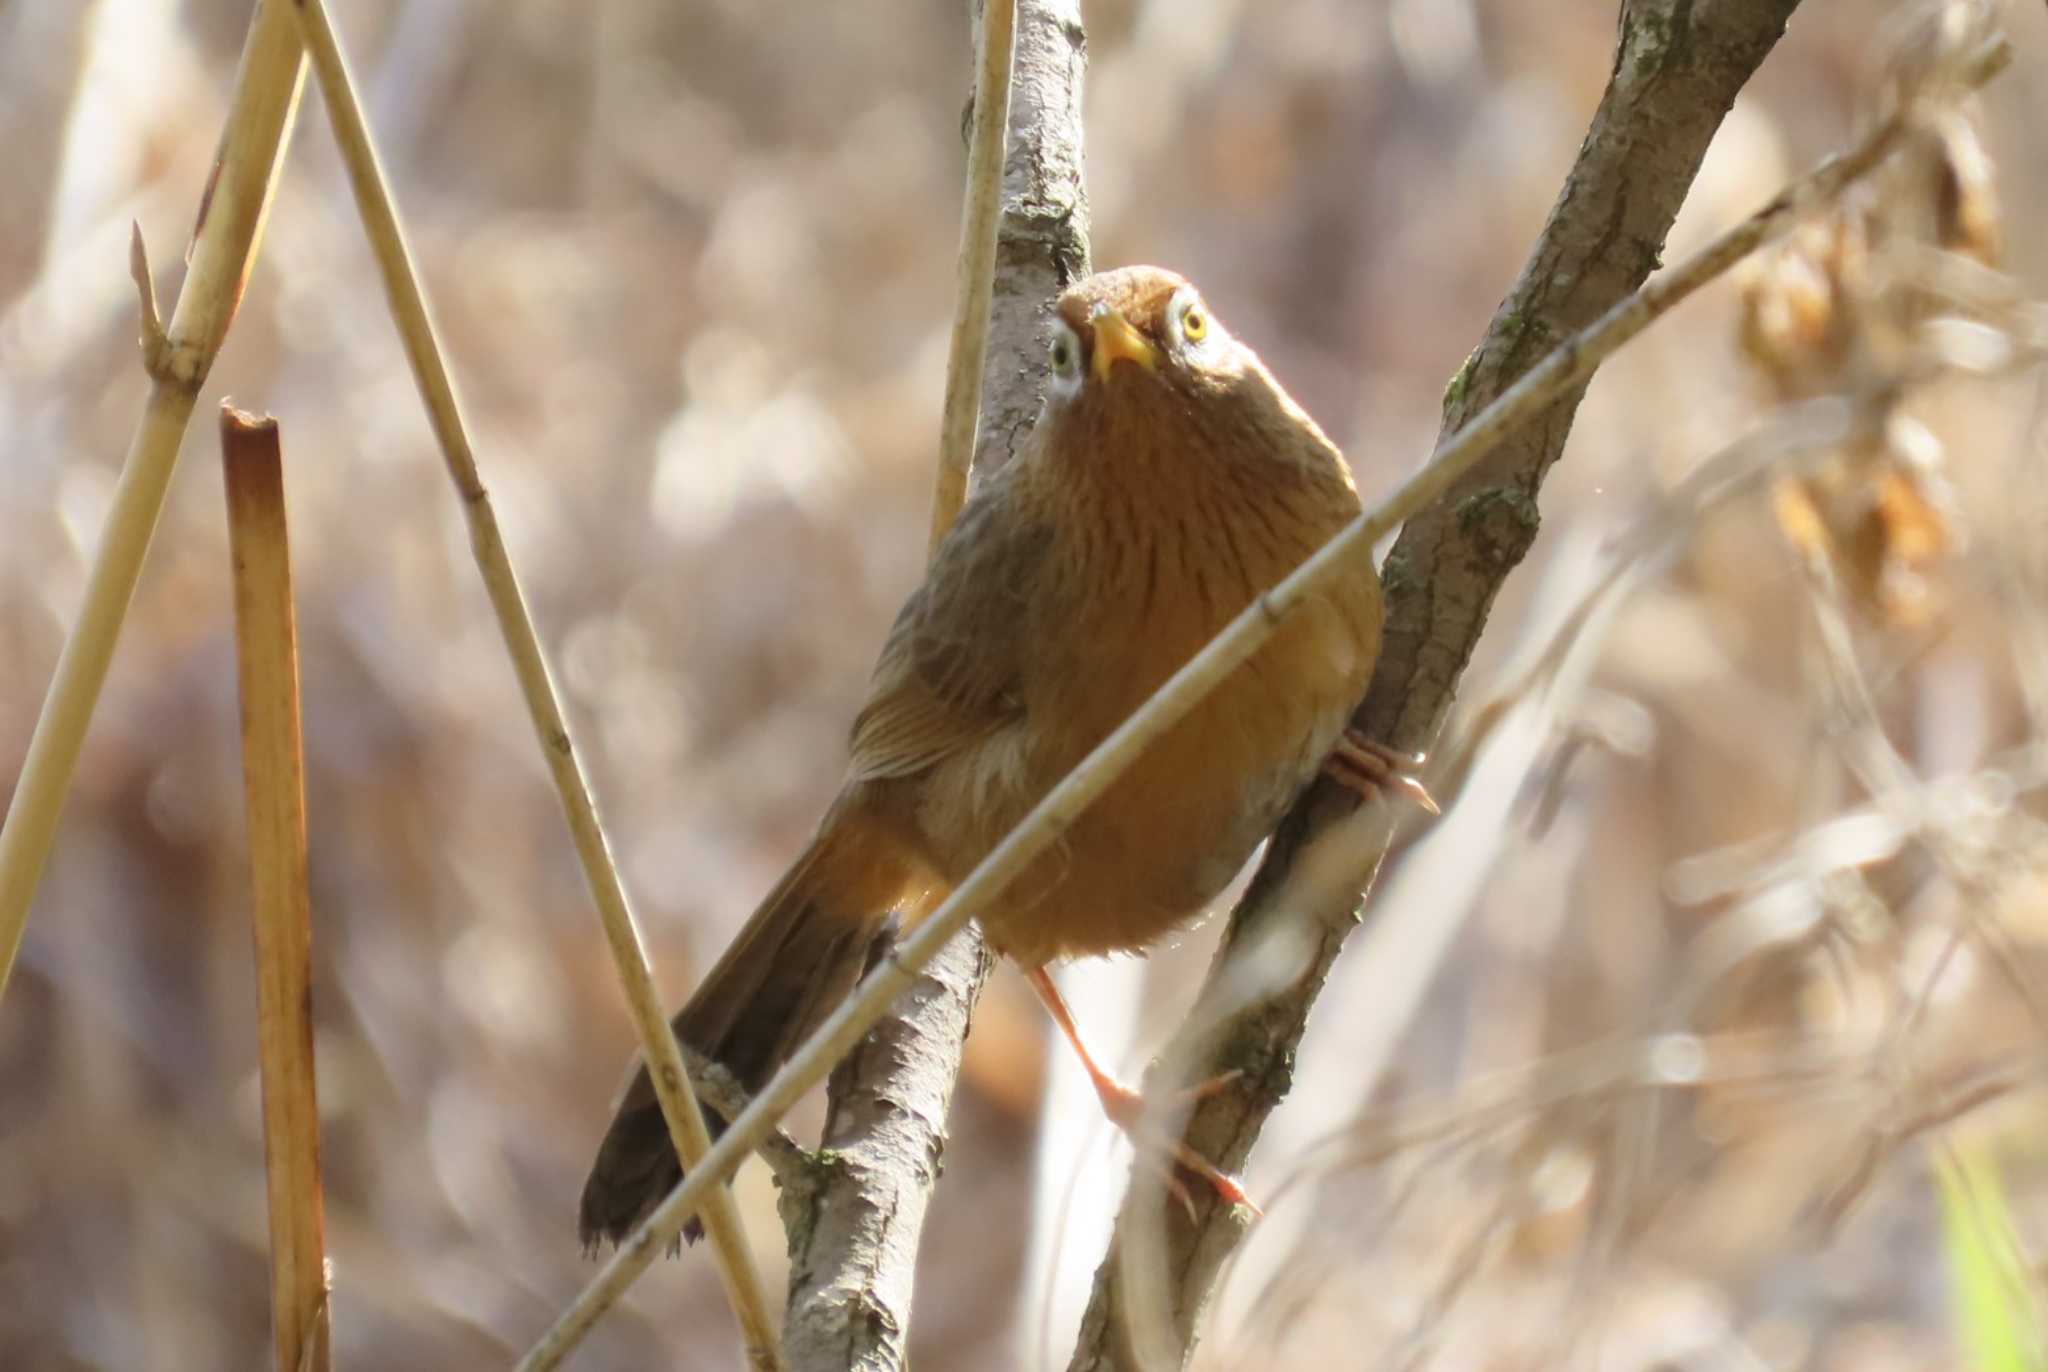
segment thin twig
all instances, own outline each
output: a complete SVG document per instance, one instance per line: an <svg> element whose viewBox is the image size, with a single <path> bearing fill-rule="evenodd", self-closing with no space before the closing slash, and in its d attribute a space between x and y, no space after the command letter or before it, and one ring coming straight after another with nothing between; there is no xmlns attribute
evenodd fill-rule
<svg viewBox="0 0 2048 1372"><path fill-rule="evenodd" d="M693 1087L699 1100L727 1119L737 1117L749 1104L751 1096L730 1070L684 1043L682 1049ZM779 1186L801 1185L810 1172L810 1155L786 1132L777 1128L761 1141L758 1152Z"/></svg>
<svg viewBox="0 0 2048 1372"><path fill-rule="evenodd" d="M922 925L881 964L788 1061L677 1189L642 1224L518 1366L531 1372L553 1367L678 1233L706 1193L721 1185L774 1121L824 1076L948 938L989 904L1161 735L1168 731L1265 642L1294 611L1410 515L1430 504L1499 443L1591 375L1598 365L1658 318L1755 248L1785 232L1803 206L1830 198L1880 162L1897 142L1903 124L1888 119L1847 154L1831 159L1688 260L1627 297L1553 351L1437 449L1435 457L1375 509L1360 517L1225 628L1051 791Z"/></svg>
<svg viewBox="0 0 2048 1372"><path fill-rule="evenodd" d="M976 81L952 331L930 545L935 552L965 501L980 418L1009 117L1012 67L1018 0L986 0L982 7Z"/></svg>
<svg viewBox="0 0 2048 1372"><path fill-rule="evenodd" d="M406 355L465 514L477 562L610 945L655 1089L679 1155L689 1167L710 1148L710 1136L662 1007L622 882L617 874L547 662L474 457L451 378L435 336L424 295L342 51L322 0L299 0L305 39ZM721 1186L701 1198L702 1218L754 1368L781 1369L777 1329L731 1195Z"/></svg>
<svg viewBox="0 0 2048 1372"><path fill-rule="evenodd" d="M220 426L232 564L257 972L260 1067L271 1244L273 1330L278 1372L326 1372L330 1358L319 1131L310 991L310 920L303 756L295 618L277 423L222 406Z"/></svg>
<svg viewBox="0 0 2048 1372"><path fill-rule="evenodd" d="M259 5L246 40L219 151L198 210L186 279L167 329L155 315L153 288L142 290L144 359L153 383L119 479L75 622L62 650L0 834L0 999L4 995L61 810L153 533L195 400L239 305L297 107L304 67L298 28L284 6ZM149 274L138 228L131 252L131 270L146 284Z"/></svg>

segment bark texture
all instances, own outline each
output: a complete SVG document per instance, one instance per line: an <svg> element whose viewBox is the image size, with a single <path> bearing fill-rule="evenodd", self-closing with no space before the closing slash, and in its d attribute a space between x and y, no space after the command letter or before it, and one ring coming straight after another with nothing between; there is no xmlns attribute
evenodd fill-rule
<svg viewBox="0 0 2048 1372"><path fill-rule="evenodd" d="M1626 0L1621 9L1614 69L1581 150L1524 269L1444 397L1443 434L1453 432L1557 344L1635 290L1657 266L1665 238L1713 136L1739 91L1776 43L1799 0ZM1407 522L1383 569L1389 615L1378 670L1355 720L1367 735L1416 752L1432 746L1498 590L1536 538L1540 484L1564 446L1583 387L1486 458L1430 509ZM1311 933L1307 954L1288 982L1206 1035L1188 1081L1239 1070L1234 1086L1201 1102L1185 1128L1189 1146L1228 1169L1241 1168L1268 1116L1284 1097L1309 1011L1346 936L1358 924L1358 896L1384 850L1323 909L1275 902L1310 844L1356 808L1350 793L1319 782L1284 820L1230 926L1204 994L1218 993L1230 959L1278 919L1305 921ZM1200 1315L1223 1264L1244 1234L1244 1218L1197 1190L1193 1220L1172 1205L1135 1219L1128 1199L1083 1322L1071 1372L1138 1367L1130 1300L1119 1255L1140 1224L1164 1230L1156 1263L1145 1263L1144 1281L1164 1283L1152 1368L1187 1361Z"/></svg>
<svg viewBox="0 0 2048 1372"><path fill-rule="evenodd" d="M786 1188L781 1204L793 1262L783 1347L793 1372L878 1372L905 1367L916 1253L931 1191L939 1175L946 1121L973 1004L989 971L980 931L970 926L919 974L913 986L830 1078L831 1104L822 1148L801 1183ZM1078 0L1020 0L993 300L974 468L976 479L1012 459L1039 414L1043 359L1052 304L1064 287L1088 271L1087 202L1082 177L1081 92L1086 53Z"/></svg>

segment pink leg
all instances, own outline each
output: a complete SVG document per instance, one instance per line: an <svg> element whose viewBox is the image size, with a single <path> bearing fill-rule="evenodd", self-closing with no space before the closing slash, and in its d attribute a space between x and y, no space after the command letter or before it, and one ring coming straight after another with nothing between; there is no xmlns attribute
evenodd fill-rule
<svg viewBox="0 0 2048 1372"><path fill-rule="evenodd" d="M1325 770L1333 779L1370 799L1386 791L1397 791L1412 803L1433 815L1441 813L1438 805L1415 773L1426 763L1423 755L1402 753L1367 738L1348 728L1340 737L1325 765Z"/></svg>
<svg viewBox="0 0 2048 1372"><path fill-rule="evenodd" d="M1121 1083L1099 1065L1084 1043L1065 1000L1043 966L1025 972L1030 983L1080 1059L1111 1122L1130 1136L1142 1152L1146 1145L1146 1106L1142 1094ZM1230 1204L1247 1206L1255 1213L1263 1214L1238 1181L1178 1141L1162 1141L1177 1164L1208 1181L1220 1198ZM1241 1074L1232 1072L1193 1087L1179 1098L1185 1103L1199 1100L1220 1090ZM1168 1178L1169 1187L1191 1210L1191 1203L1175 1179Z"/></svg>

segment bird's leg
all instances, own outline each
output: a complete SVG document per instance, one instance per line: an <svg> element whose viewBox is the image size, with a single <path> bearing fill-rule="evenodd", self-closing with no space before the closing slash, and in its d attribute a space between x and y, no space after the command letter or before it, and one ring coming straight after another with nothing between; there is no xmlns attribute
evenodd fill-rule
<svg viewBox="0 0 2048 1372"><path fill-rule="evenodd" d="M1100 1066L1084 1043L1065 1000L1045 968L1028 969L1026 977L1080 1059L1110 1121L1132 1139L1142 1155L1148 1143L1162 1145L1178 1165L1206 1180L1223 1201L1263 1213L1237 1180L1176 1139L1161 1139L1149 1123L1144 1095L1122 1083ZM1186 1105L1215 1094L1241 1074L1234 1070L1177 1094L1176 1103ZM1167 1177L1168 1187L1192 1213L1192 1203L1176 1178Z"/></svg>
<svg viewBox="0 0 2048 1372"><path fill-rule="evenodd" d="M1332 779L1369 799L1389 791L1396 792L1431 815L1441 814L1438 805L1416 774L1426 762L1424 755L1403 753L1365 737L1354 728L1346 728L1323 766Z"/></svg>

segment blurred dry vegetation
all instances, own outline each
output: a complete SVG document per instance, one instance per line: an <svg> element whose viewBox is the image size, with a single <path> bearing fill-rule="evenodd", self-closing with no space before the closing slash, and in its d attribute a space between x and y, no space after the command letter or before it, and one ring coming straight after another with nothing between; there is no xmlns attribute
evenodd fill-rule
<svg viewBox="0 0 2048 1372"><path fill-rule="evenodd" d="M1204 1356L1218 1366L1412 1365L1795 1368L1962 1368L1933 1163L1956 1146L1997 1157L2023 1247L2048 1236L2048 1154L2042 1150L2048 620L2039 374L2030 365L1896 389L1916 328L1973 289L2046 294L2048 18L2013 6L2014 68L1853 207L1677 313L1600 375L1545 495L1545 533L1502 599L1464 695L1483 703L1588 584L1591 553L1781 404L1849 394L1855 436L1790 480L1686 513L1625 599L1506 824L1445 826L1453 861L1490 875L1471 898L1387 885L1459 929L1439 971L1346 956L1250 1181L1277 1202L1228 1285ZM959 0L770 9L740 2L364 0L341 14L524 580L557 658L662 984L678 997L796 850L831 789L873 648L922 561L957 226L969 29ZM570 1209L631 1039L604 951L390 328L317 101L308 99L257 272L210 389L282 417L300 589L316 915L318 1045L340 1367L503 1364L586 1279ZM196 425L0 1019L0 1368L250 1367L267 1349L265 1234L226 552L211 424ZM1609 70L1614 0L1109 0L1090 6L1089 171L1099 264L1151 259L1187 272L1344 446L1370 495L1415 465L1434 439L1439 395L1522 262ZM0 778L19 765L143 391L125 252L131 219L170 268L205 180L247 0L13 0L0 21ZM1062 1196L1033 1173L1046 1034L1011 974L999 972L979 1013L922 1269L914 1347L926 1368L1033 1366L1065 1345L1040 1333L1026 1232ZM1749 211L1880 109L1888 3L1810 0L1719 138L1673 238L1677 254ZM695 1253L650 1275L577 1366L738 1366L710 1264ZM1430 978L1375 1092L1347 1058L1347 1026L1405 976ZM1140 1042L1157 1046L1210 946L1198 932L1152 959ZM739 1195L771 1275L782 1255L770 1189L750 1171ZM1937 240L1988 274L1901 284ZM1996 203L1969 243L1942 225Z"/></svg>

